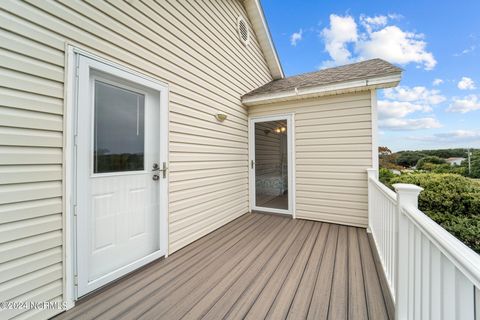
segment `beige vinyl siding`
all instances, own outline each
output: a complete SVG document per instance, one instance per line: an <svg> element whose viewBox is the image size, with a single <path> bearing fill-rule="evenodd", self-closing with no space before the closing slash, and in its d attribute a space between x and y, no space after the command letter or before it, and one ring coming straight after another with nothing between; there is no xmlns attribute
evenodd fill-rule
<svg viewBox="0 0 480 320"><path fill-rule="evenodd" d="M62 165L65 51L66 42L160 80L169 84L170 193L169 198L169 253L175 251L248 211L248 180L247 109L240 103L242 95L272 79L254 32L250 45L245 47L238 38L236 27L237 16L242 15L248 21L244 7L237 1L164 0L160 1L14 1L7 0L0 3L0 151L0 300L24 300L47 301L62 300L63 254L63 240ZM59 311L12 310L0 313L0 318L47 318ZM225 113L229 118L223 123L216 122L215 113Z"/></svg>
<svg viewBox="0 0 480 320"><path fill-rule="evenodd" d="M357 93L253 106L249 108L249 116L262 116L291 113L295 113L296 187L296 214L297 218L309 219L363 227L367 227L367 178L366 169L372 166L372 140L371 97L369 91Z"/></svg>

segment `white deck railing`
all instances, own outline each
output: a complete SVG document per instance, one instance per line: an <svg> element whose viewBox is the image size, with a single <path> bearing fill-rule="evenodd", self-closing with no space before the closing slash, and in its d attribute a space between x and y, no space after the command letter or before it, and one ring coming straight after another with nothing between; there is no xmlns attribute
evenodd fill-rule
<svg viewBox="0 0 480 320"><path fill-rule="evenodd" d="M372 233L395 305L396 319L465 319L480 320L480 256L441 227L418 209L418 196L422 189L414 185L402 184L394 185L396 193L392 192L379 182L373 171L369 171L369 227Z"/></svg>
<svg viewBox="0 0 480 320"><path fill-rule="evenodd" d="M369 225L380 259L393 300L395 301L395 295L396 281L395 276L397 235L396 237L397 223L397 194L383 184L374 176L375 172L370 172L368 192L369 196L368 202L369 210Z"/></svg>

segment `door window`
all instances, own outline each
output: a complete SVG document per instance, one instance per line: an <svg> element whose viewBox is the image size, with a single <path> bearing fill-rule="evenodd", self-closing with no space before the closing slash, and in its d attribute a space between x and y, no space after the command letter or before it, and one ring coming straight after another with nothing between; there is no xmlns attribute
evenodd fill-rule
<svg viewBox="0 0 480 320"><path fill-rule="evenodd" d="M145 113L145 97L143 94L128 90L96 80L95 82L94 109L94 132L93 173L106 173L130 171L140 171L145 169L144 161L145 147L144 141Z"/></svg>
<svg viewBox="0 0 480 320"><path fill-rule="evenodd" d="M255 122L255 204L259 207L288 210L289 206L288 199L288 150L287 137L288 133L286 120L278 120L280 121Z"/></svg>

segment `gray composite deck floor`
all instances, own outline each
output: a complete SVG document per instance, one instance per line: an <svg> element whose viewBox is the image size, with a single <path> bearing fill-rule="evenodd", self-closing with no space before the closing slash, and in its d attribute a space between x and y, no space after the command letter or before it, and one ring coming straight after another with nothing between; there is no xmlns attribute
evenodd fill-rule
<svg viewBox="0 0 480 320"><path fill-rule="evenodd" d="M289 218L258 213L246 214L164 259L153 263L78 302L76 307L60 315L56 319L274 319L388 319L387 310L374 260L365 229Z"/></svg>

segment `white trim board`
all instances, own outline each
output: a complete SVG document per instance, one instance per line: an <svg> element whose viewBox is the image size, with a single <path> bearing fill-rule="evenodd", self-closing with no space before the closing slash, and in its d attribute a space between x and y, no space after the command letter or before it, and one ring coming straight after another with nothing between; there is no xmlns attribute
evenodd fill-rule
<svg viewBox="0 0 480 320"><path fill-rule="evenodd" d="M296 190L295 167L295 136L294 113L286 114L266 116L249 117L248 129L249 141L249 160L248 164L249 172L249 212L258 211L290 215L294 218L296 218ZM256 206L255 201L255 181L254 168L252 168L251 164L255 159L255 123L260 122L277 121L280 120L287 120L287 139L288 161L288 198L289 208L288 210L260 207Z"/></svg>
<svg viewBox="0 0 480 320"><path fill-rule="evenodd" d="M168 167L169 148L168 143L169 90L168 85L162 82L124 66L113 62L78 48L66 42L66 59L64 114L65 118L64 123L64 174L63 178L64 184L64 265L64 276L63 281L64 295L63 299L67 302L67 310L73 307L77 298L75 287L76 275L76 244L75 207L75 165L76 153L75 149L77 89L77 76L78 56L87 57L97 69L134 82L159 92L160 96L160 117L159 121L160 131L159 149L160 153L160 162L166 162ZM168 190L169 180L167 175L165 179L160 179L160 212L159 239L161 256L168 257Z"/></svg>
<svg viewBox="0 0 480 320"><path fill-rule="evenodd" d="M267 24L261 4L259 0L245 0L244 5L258 40L268 66L271 75L273 79L281 79L285 77L280 61Z"/></svg>
<svg viewBox="0 0 480 320"><path fill-rule="evenodd" d="M371 111L372 133L372 168L376 171L378 177L379 165L378 142L379 139L378 134L378 117L377 98L377 94L375 89L371 89Z"/></svg>

